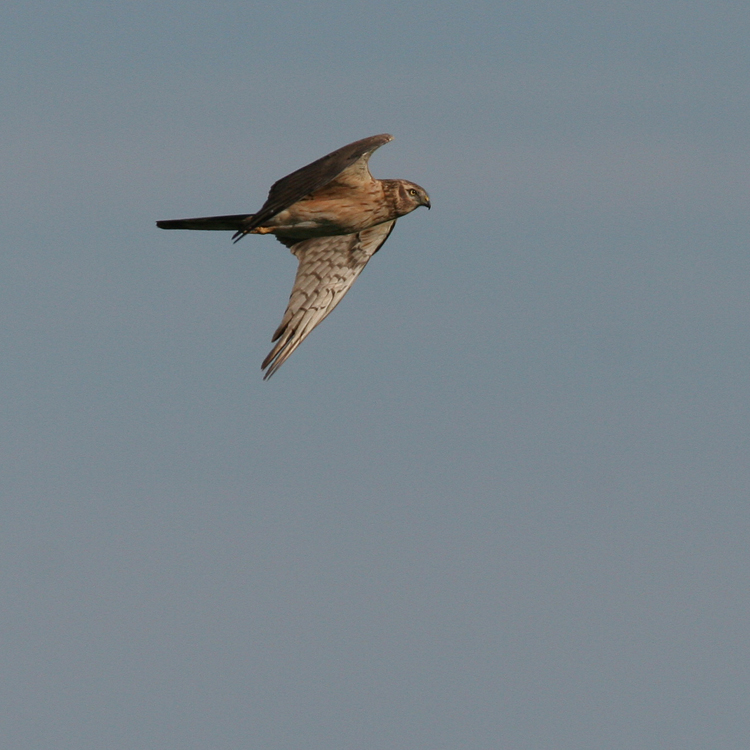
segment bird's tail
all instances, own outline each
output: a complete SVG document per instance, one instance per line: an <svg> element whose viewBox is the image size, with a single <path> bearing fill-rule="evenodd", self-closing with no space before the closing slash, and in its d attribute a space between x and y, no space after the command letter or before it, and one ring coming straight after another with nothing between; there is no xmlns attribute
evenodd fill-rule
<svg viewBox="0 0 750 750"><path fill-rule="evenodd" d="M214 230L215 231L238 231L246 223L248 219L252 219L253 214L243 214L239 215L235 215L204 217L185 219L156 221L157 227L164 229Z"/></svg>

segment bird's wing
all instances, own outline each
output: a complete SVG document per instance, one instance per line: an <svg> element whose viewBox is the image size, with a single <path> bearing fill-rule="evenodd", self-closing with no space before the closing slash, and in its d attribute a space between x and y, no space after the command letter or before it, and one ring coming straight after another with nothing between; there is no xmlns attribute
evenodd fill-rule
<svg viewBox="0 0 750 750"><path fill-rule="evenodd" d="M270 378L307 336L335 307L347 292L372 256L386 241L395 224L392 220L364 230L356 234L329 236L305 240L292 246L291 250L300 260L288 306L281 323L271 339L277 343L262 363L262 369L266 370L264 379Z"/></svg>
<svg viewBox="0 0 750 750"><path fill-rule="evenodd" d="M157 227L164 229L179 229L233 231L238 229L247 220L252 218L253 214L242 214L240 215L235 215L204 217L185 219L156 221Z"/></svg>
<svg viewBox="0 0 750 750"><path fill-rule="evenodd" d="M372 179L367 166L370 155L378 148L394 139L390 134L381 134L360 140L338 149L282 178L272 185L267 200L258 212L245 222L235 236L235 241L255 228L261 226L270 218L315 191L325 186L337 178L341 181L366 181ZM347 175L340 177L347 170Z"/></svg>

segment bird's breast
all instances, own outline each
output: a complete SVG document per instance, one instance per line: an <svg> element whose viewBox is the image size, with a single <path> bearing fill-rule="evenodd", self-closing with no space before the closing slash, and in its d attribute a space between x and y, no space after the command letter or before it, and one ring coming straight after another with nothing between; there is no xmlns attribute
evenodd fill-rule
<svg viewBox="0 0 750 750"><path fill-rule="evenodd" d="M392 218L388 205L383 200L382 191L347 191L345 195L335 194L313 194L275 215L265 223L274 233L292 237L304 238L318 236L340 235L355 233L384 222Z"/></svg>

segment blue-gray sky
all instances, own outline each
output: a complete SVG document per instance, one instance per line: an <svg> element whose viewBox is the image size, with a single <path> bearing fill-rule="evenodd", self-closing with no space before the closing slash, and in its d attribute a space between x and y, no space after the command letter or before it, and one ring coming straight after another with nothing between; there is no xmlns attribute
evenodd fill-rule
<svg viewBox="0 0 750 750"><path fill-rule="evenodd" d="M750 220L750 5L734 2L317 2L41 2L0 9L2 196L0 299L2 730L6 746L26 750L335 750L498 750L745 750L750 732ZM405 217L341 305L268 383L259 368L290 291L295 259L272 238L158 231L155 219L257 210L274 180L341 145L382 131L397 137L370 162L375 177L404 177L426 186L434 208Z"/></svg>

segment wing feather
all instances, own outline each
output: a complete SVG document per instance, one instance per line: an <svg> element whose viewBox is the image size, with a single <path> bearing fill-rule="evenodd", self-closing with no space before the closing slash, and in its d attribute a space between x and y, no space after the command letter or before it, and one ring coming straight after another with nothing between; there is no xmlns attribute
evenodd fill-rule
<svg viewBox="0 0 750 750"><path fill-rule="evenodd" d="M371 178L367 165L370 155L378 148L394 139L390 134L381 134L360 140L338 149L282 178L272 185L267 200L258 212L246 221L233 238L236 241L253 229L260 226L273 216L289 207L306 196L332 182L346 170L351 168L350 180Z"/></svg>
<svg viewBox="0 0 750 750"><path fill-rule="evenodd" d="M392 220L355 234L322 237L305 240L292 246L291 250L299 260L298 269L288 305L280 325L271 339L277 343L262 363L262 369L266 371L263 379L269 379L317 325L328 316L348 291L371 257L386 241L396 222Z"/></svg>

